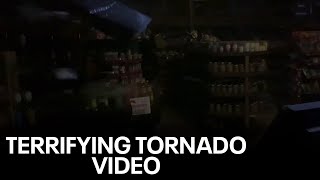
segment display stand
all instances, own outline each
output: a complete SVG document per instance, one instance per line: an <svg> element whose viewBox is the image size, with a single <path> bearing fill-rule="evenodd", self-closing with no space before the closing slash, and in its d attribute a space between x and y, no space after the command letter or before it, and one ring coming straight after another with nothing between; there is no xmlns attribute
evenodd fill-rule
<svg viewBox="0 0 320 180"><path fill-rule="evenodd" d="M257 57L264 57L267 55L267 51L263 52L243 53L215 53L211 54L211 59L209 65L209 71L210 79L209 77L210 86L209 90L210 98L210 106L209 110L210 118L216 119L213 121L219 121L212 123L219 128L225 127L223 123L225 119L243 119L243 124L246 129L250 128L251 121L251 117L263 114L266 114L260 111L265 108L257 108L260 110L253 110L252 106L252 102L265 94L266 89L262 90L265 92L252 92L251 87L253 83L253 79L263 79L263 76L267 75L267 68L263 71L257 72L253 72L249 69L253 59ZM236 63L243 63L243 69L239 72L226 72L229 70L225 70L225 72L218 72L220 73L213 72L210 68L210 63L212 66L212 62L221 62L221 59L227 61L231 60ZM226 89L219 92L212 92L211 82L218 82L219 80L222 81L231 80L236 81L243 82L243 88L241 93L241 90L236 90L236 91L240 93L233 93L236 89L232 89L232 92L228 92L231 90ZM219 105L218 110L212 113L212 107L211 103L218 103L219 101L226 102L237 102L243 104L241 110L235 110L234 106L231 110L231 106L226 109L225 105ZM236 57L236 59L232 58ZM227 69L227 67L224 68Z"/></svg>

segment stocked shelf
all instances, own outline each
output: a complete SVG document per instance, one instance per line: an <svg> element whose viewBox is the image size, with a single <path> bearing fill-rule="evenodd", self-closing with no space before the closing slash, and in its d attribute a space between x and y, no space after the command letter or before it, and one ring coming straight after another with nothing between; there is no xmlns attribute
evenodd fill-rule
<svg viewBox="0 0 320 180"><path fill-rule="evenodd" d="M230 72L222 73L210 73L211 77L214 78L243 78L250 77L265 76L269 74L267 70L266 72L261 72L245 73L228 73Z"/></svg>
<svg viewBox="0 0 320 180"><path fill-rule="evenodd" d="M210 100L213 101L219 99L244 99L246 97L252 98L253 99L267 97L268 95L268 93L266 92L260 92L258 93L259 92L255 93L242 94L234 95L230 94L232 95L225 94L227 95L210 95ZM320 93L319 91L319 95L320 97Z"/></svg>
<svg viewBox="0 0 320 180"><path fill-rule="evenodd" d="M241 95L242 94L238 95L210 95L210 99L212 100L221 99L241 99L245 98L245 94Z"/></svg>
<svg viewBox="0 0 320 180"><path fill-rule="evenodd" d="M263 56L273 53L269 51L265 51L247 52L216 52L210 49L206 49L206 50L200 48L198 49L191 49L190 52L195 53L201 53L210 55L212 57L238 57L255 56Z"/></svg>
<svg viewBox="0 0 320 180"><path fill-rule="evenodd" d="M142 63L142 60L131 60L127 61L115 59L116 60L108 60L104 62L108 65L119 65L124 66L129 65L133 65L137 64Z"/></svg>
<svg viewBox="0 0 320 180"><path fill-rule="evenodd" d="M227 119L232 118L230 119L235 118L243 118L245 114L246 113L240 113L236 114L235 112L235 114L231 113L209 113L209 117L214 118L224 118L222 119L229 118Z"/></svg>
<svg viewBox="0 0 320 180"><path fill-rule="evenodd" d="M219 118L228 119L243 118L245 115L245 113L231 114L233 113L209 113L209 118ZM256 113L251 113L249 116L249 118L260 119L268 118L272 118L276 115L275 114L274 112L260 112Z"/></svg>
<svg viewBox="0 0 320 180"><path fill-rule="evenodd" d="M214 52L210 51L211 57L227 57L222 59L216 58L210 60L208 66L210 83L212 83L209 97L210 105L210 115L219 119L231 118L243 119L243 126L250 129L250 119L253 114L259 114L259 112L263 110L265 99L269 97L266 92L268 88L264 79L272 74L268 67L265 57L260 57L268 54L268 50L266 42L258 43L248 43L253 46L248 46L247 48L243 49L247 45L245 42L237 45L233 45L229 46L228 41L227 44L222 45L222 49L226 47L228 52L230 50L234 52L220 53L219 48ZM243 57L245 58L231 58L234 57ZM238 52L240 44L240 52ZM248 52L241 52L244 50Z"/></svg>
<svg viewBox="0 0 320 180"><path fill-rule="evenodd" d="M237 52L236 53L232 52L228 53L216 53L212 52L209 54L213 57L235 57L250 56L263 56L268 54L268 51L264 51L260 52L245 52L241 53Z"/></svg>
<svg viewBox="0 0 320 180"><path fill-rule="evenodd" d="M109 75L111 77L117 78L121 77L130 76L135 76L140 77L138 76L142 75L142 72L129 72L118 74L108 71L101 71L103 72L98 72L102 74Z"/></svg>

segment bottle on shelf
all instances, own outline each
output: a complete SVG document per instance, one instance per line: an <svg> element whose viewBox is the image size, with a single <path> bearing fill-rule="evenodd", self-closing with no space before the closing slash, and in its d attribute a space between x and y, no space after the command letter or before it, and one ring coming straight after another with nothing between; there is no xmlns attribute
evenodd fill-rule
<svg viewBox="0 0 320 180"><path fill-rule="evenodd" d="M212 84L210 88L210 93L211 95L215 95L216 91L216 85L214 84Z"/></svg>
<svg viewBox="0 0 320 180"><path fill-rule="evenodd" d="M251 45L250 41L245 41L245 52L251 52Z"/></svg>
<svg viewBox="0 0 320 180"><path fill-rule="evenodd" d="M221 104L217 104L216 107L216 113L222 113L222 108Z"/></svg>
<svg viewBox="0 0 320 180"><path fill-rule="evenodd" d="M239 90L240 94L242 94L242 96L245 92L244 84L241 84Z"/></svg>
<svg viewBox="0 0 320 180"><path fill-rule="evenodd" d="M35 109L33 103L33 97L31 92L29 91L27 91L24 96L26 104L26 116L28 124L32 127L36 124L36 116Z"/></svg>
<svg viewBox="0 0 320 180"><path fill-rule="evenodd" d="M218 53L219 47L217 43L215 43L212 45L212 49L213 53Z"/></svg>
<svg viewBox="0 0 320 180"><path fill-rule="evenodd" d="M219 71L219 66L218 62L214 62L213 65L213 72L216 73Z"/></svg>
<svg viewBox="0 0 320 180"><path fill-rule="evenodd" d="M240 64L239 67L239 72L241 73L245 73L245 71L244 64Z"/></svg>
<svg viewBox="0 0 320 180"><path fill-rule="evenodd" d="M259 103L257 102L252 103L250 105L250 109L251 113L258 113L259 109Z"/></svg>
<svg viewBox="0 0 320 180"><path fill-rule="evenodd" d="M226 113L227 115L228 111L228 104L223 104L222 109L222 113Z"/></svg>
<svg viewBox="0 0 320 180"><path fill-rule="evenodd" d="M125 53L120 53L120 57L119 60L122 61L126 61L126 57Z"/></svg>
<svg viewBox="0 0 320 180"><path fill-rule="evenodd" d="M234 108L233 104L229 104L228 107L228 114L233 114L233 110Z"/></svg>
<svg viewBox="0 0 320 180"><path fill-rule="evenodd" d="M234 94L233 93L233 85L228 85L228 89L227 94L230 95L236 95Z"/></svg>
<svg viewBox="0 0 320 180"><path fill-rule="evenodd" d="M256 69L255 64L251 63L250 66L250 72L252 73L256 72Z"/></svg>
<svg viewBox="0 0 320 180"><path fill-rule="evenodd" d="M226 96L228 93L228 86L226 85L222 85L221 95L224 96Z"/></svg>
<svg viewBox="0 0 320 180"><path fill-rule="evenodd" d="M235 114L239 115L241 112L241 106L240 105L236 105L235 108Z"/></svg>
<svg viewBox="0 0 320 180"><path fill-rule="evenodd" d="M214 109L216 109L215 104L210 104L209 111L210 115L211 114L215 113L216 110Z"/></svg>
<svg viewBox="0 0 320 180"><path fill-rule="evenodd" d="M216 86L215 95L220 96L223 94L222 91L222 85L219 84Z"/></svg>
<svg viewBox="0 0 320 180"><path fill-rule="evenodd" d="M128 50L127 55L128 58L126 58L130 61L134 60L133 59L133 56L131 50Z"/></svg>
<svg viewBox="0 0 320 180"><path fill-rule="evenodd" d="M238 44L237 43L233 43L232 47L232 51L233 53L237 53L238 51Z"/></svg>
<svg viewBox="0 0 320 180"><path fill-rule="evenodd" d="M15 96L15 126L18 129L24 129L26 128L26 124L25 109L24 105L22 101L22 97L20 93L17 93Z"/></svg>
<svg viewBox="0 0 320 180"><path fill-rule="evenodd" d="M237 63L235 66L234 64L233 72L238 73L240 72L239 65Z"/></svg>
<svg viewBox="0 0 320 180"><path fill-rule="evenodd" d="M266 61L263 59L260 64L259 67L258 71L259 69L259 72L262 72L266 71L267 68Z"/></svg>
<svg viewBox="0 0 320 180"><path fill-rule="evenodd" d="M213 65L213 63L211 62L209 62L208 69L209 72L214 72Z"/></svg>
<svg viewBox="0 0 320 180"><path fill-rule="evenodd" d="M242 45L240 45L238 49L239 49L239 53L244 53L245 51L245 47Z"/></svg>
<svg viewBox="0 0 320 180"><path fill-rule="evenodd" d="M226 67L225 62L221 62L220 67L220 71L221 73L225 73L226 71Z"/></svg>
<svg viewBox="0 0 320 180"><path fill-rule="evenodd" d="M256 43L254 42L250 42L250 52L255 52L256 48Z"/></svg>
<svg viewBox="0 0 320 180"><path fill-rule="evenodd" d="M231 49L232 47L230 46L232 45L228 43L227 42L226 47L225 49L227 53L230 53L232 49Z"/></svg>
<svg viewBox="0 0 320 180"><path fill-rule="evenodd" d="M224 48L225 47L221 46L219 48L219 53L224 53Z"/></svg>
<svg viewBox="0 0 320 180"><path fill-rule="evenodd" d="M227 71L228 73L232 73L233 71L233 64L230 62L228 62L227 65Z"/></svg>
<svg viewBox="0 0 320 180"><path fill-rule="evenodd" d="M238 95L239 93L239 85L238 84L234 84L232 88L233 88L233 93L234 95Z"/></svg>

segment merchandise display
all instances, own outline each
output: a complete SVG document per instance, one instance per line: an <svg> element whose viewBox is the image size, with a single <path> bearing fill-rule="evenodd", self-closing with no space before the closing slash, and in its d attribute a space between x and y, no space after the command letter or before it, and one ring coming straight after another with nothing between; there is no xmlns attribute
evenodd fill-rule
<svg viewBox="0 0 320 180"><path fill-rule="evenodd" d="M238 54L249 53L264 52L268 51L269 45L267 41L229 41L221 41L214 43L210 44L209 49L212 53L217 54Z"/></svg>
<svg viewBox="0 0 320 180"><path fill-rule="evenodd" d="M250 124L250 117L252 113L263 113L264 109L261 102L253 102L257 95L261 96L268 91L267 82L263 78L258 75L268 72L268 66L264 54L261 52L267 53L269 43L265 41L257 42L245 41L247 42L239 42L235 43L227 42L220 43L219 46L212 47L218 49L213 51L214 60L210 60L208 66L208 70L211 80L211 84L209 88L210 96L211 97L210 102L221 101L221 98L230 99L234 99L235 102L243 101L241 105L225 104L210 104L210 112L215 112L220 113L220 109L225 114L230 114L226 117L233 117L232 114L234 114L238 117L243 118L243 123L245 127L249 128ZM239 52L239 47L245 51ZM262 54L254 54L259 51ZM229 79L230 83L224 83ZM213 119L213 121L219 121L219 119ZM235 58L235 54L240 57ZM231 61L224 61L226 60L233 60Z"/></svg>

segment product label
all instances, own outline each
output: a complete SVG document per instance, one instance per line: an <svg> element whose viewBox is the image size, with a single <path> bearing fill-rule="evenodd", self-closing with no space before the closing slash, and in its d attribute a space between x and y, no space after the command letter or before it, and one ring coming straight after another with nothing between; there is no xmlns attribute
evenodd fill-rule
<svg viewBox="0 0 320 180"><path fill-rule="evenodd" d="M134 98L130 99L130 101L132 109L132 115L140 115L151 114L151 108L150 97L148 96L149 97L144 97Z"/></svg>

